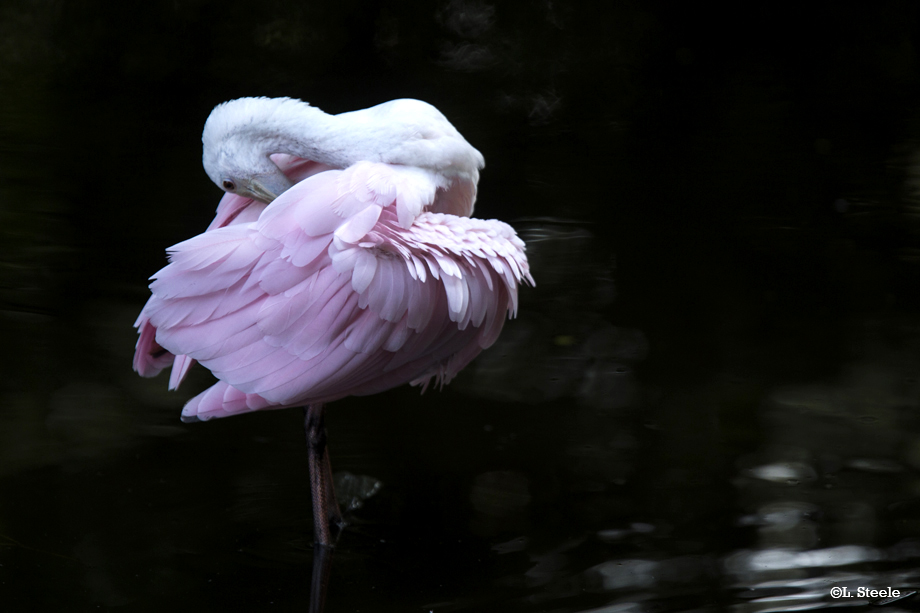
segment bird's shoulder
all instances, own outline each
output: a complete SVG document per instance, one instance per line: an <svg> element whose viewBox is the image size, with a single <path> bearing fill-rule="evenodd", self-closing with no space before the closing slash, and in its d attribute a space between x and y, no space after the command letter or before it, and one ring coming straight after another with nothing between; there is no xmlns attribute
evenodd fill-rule
<svg viewBox="0 0 920 613"><path fill-rule="evenodd" d="M374 162L360 161L342 170L331 170L311 176L300 182L283 194L266 209L259 218L258 227L271 235L288 234L292 224L312 236L332 233L355 218L369 220L385 208L394 207L401 227L408 228L422 212L433 205L440 189L449 188L449 181L437 173L421 168Z"/></svg>

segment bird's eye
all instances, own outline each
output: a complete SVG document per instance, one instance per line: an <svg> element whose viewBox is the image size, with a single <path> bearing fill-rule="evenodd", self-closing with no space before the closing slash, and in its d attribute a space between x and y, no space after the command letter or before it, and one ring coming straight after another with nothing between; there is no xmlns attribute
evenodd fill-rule
<svg viewBox="0 0 920 613"><path fill-rule="evenodd" d="M235 185L233 181L229 180L224 180L222 183L223 188L228 191L232 191L235 190Z"/></svg>

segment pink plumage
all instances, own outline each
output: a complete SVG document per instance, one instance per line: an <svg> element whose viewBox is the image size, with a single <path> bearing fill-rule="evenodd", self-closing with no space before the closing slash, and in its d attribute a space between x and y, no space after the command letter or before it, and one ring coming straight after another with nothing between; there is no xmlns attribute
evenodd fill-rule
<svg viewBox="0 0 920 613"><path fill-rule="evenodd" d="M347 396L377 393L402 384L446 383L499 336L506 316L516 314L518 284L532 282L522 240L504 222L459 216L472 211L478 170L468 178L380 160L359 160L341 169L322 162L275 155L273 159L293 185L269 204L231 193L224 196L212 225L202 234L169 248L170 263L155 275L150 298L135 324L140 333L133 365L142 376L154 376L171 363L170 387L176 389L195 360L210 370L220 381L188 402L181 413L185 421L203 420L251 411L324 403Z"/></svg>

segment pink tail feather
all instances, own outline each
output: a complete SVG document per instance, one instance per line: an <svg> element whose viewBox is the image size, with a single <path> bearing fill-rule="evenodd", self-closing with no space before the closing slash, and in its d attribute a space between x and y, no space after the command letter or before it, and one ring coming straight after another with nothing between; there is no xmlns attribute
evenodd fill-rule
<svg viewBox="0 0 920 613"><path fill-rule="evenodd" d="M133 365L135 370L143 377L154 377L173 362L174 358L173 354L161 347L156 341L156 329L144 316L136 325L140 330L139 337L137 342Z"/></svg>
<svg viewBox="0 0 920 613"><path fill-rule="evenodd" d="M262 409L275 408L284 408L280 405L275 406L257 394L247 394L220 380L208 389L191 399L183 408L181 418L185 422L206 421L213 418L219 418Z"/></svg>
<svg viewBox="0 0 920 613"><path fill-rule="evenodd" d="M186 355L176 355L173 364L168 389L171 390L176 390L184 379L191 367L195 364L195 360Z"/></svg>

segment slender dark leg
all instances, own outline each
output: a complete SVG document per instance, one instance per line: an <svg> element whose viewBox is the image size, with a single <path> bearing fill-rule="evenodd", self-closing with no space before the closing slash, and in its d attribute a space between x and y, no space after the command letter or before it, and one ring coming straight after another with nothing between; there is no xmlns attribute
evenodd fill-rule
<svg viewBox="0 0 920 613"><path fill-rule="evenodd" d="M308 448L311 492L315 535L316 544L330 548L334 546L344 525L334 492L324 419L324 404L313 404L304 408L304 424Z"/></svg>
<svg viewBox="0 0 920 613"><path fill-rule="evenodd" d="M330 574L332 556L333 548L319 544L315 544L314 551L309 609L309 613L323 613Z"/></svg>

